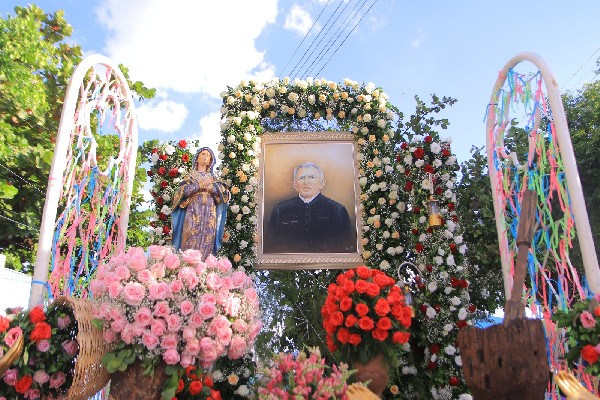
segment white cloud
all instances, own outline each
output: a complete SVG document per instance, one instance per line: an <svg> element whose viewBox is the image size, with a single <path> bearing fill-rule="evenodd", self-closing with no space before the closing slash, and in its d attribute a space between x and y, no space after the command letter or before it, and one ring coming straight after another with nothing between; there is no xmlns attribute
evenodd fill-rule
<svg viewBox="0 0 600 400"><path fill-rule="evenodd" d="M181 128L188 114L188 108L183 104L168 100L164 100L157 103L144 104L136 109L138 118L139 128L147 130L155 130L163 132L173 132Z"/></svg>
<svg viewBox="0 0 600 400"><path fill-rule="evenodd" d="M295 4L287 15L285 21L284 28L300 33L302 35L306 35L313 23L313 21L309 13L301 8L301 7Z"/></svg>
<svg viewBox="0 0 600 400"><path fill-rule="evenodd" d="M417 36L411 43L411 47L414 48L418 48L421 46L425 39L425 35L422 29L419 29L418 32Z"/></svg>
<svg viewBox="0 0 600 400"><path fill-rule="evenodd" d="M220 130L220 126L221 116L220 112L213 112L203 117L199 120L200 133L198 135L194 135L193 139L194 138L200 139L201 146L207 146L212 148L216 154L216 149L218 144L222 139Z"/></svg>
<svg viewBox="0 0 600 400"><path fill-rule="evenodd" d="M274 23L277 12L277 0L262 0L259 7L255 2L241 0L200 2L193 0L178 0L167 2L163 0L132 0L125 2L118 0L107 0L97 11L98 18L110 33L103 50L112 59L129 67L131 79L143 81L146 86L186 93L202 92L216 96L229 85L234 85L243 79L249 79L259 72L273 77L273 67L265 64L264 53L256 50L255 41L267 24Z"/></svg>

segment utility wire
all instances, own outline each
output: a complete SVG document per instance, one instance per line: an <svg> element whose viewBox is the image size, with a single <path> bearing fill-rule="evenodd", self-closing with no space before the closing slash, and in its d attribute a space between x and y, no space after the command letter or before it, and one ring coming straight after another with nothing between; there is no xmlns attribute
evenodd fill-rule
<svg viewBox="0 0 600 400"><path fill-rule="evenodd" d="M310 28L300 43L297 47L285 66L282 70L282 74L286 69L300 48L318 21L326 8L329 4L331 0L328 0L324 7L322 9L318 16L315 20Z"/></svg>
<svg viewBox="0 0 600 400"><path fill-rule="evenodd" d="M359 6L361 10L367 0L363 0L361 4L357 2L353 9L348 13L346 17L338 27L335 33L331 36L329 40L323 49L315 59L308 69L304 76L309 76L327 54L330 50L335 44L341 36L341 32L349 23L352 17L360 13L354 13Z"/></svg>
<svg viewBox="0 0 600 400"><path fill-rule="evenodd" d="M581 66L564 84L565 88L566 86L566 85L576 74L580 72L585 65L600 51L600 47L581 65Z"/></svg>
<svg viewBox="0 0 600 400"><path fill-rule="evenodd" d="M7 167L1 163L0 162L0 166L9 172L13 175L20 179L21 181L25 182L26 185L30 186L36 190L40 193L45 196L45 193L43 192L36 186L30 182L14 172Z"/></svg>
<svg viewBox="0 0 600 400"><path fill-rule="evenodd" d="M324 28L319 31L318 35L315 37L294 68L290 74L290 78L293 75L300 63L304 58L315 42L320 36L324 29L329 23L329 22L333 16L334 16L341 5L342 3L340 2L337 7L333 12L325 24ZM301 68L305 65L306 61L304 63Z"/></svg>
<svg viewBox="0 0 600 400"><path fill-rule="evenodd" d="M327 29L315 47L313 47L313 48L308 56L305 60L303 64L298 71L296 75L300 75L301 78L306 72L303 74L300 73L300 71L304 66L308 62L315 52L318 49L322 42L331 30L332 28L336 23L342 14L343 14L350 3L350 1L349 1L347 2L346 2L343 8L340 13L336 16L335 20L327 27ZM333 18L333 13L332 16Z"/></svg>
<svg viewBox="0 0 600 400"><path fill-rule="evenodd" d="M368 13L373 6L374 6L377 1L378 0L374 0L374 1L371 5L354 26L351 31L347 34L343 41L338 46L334 52L325 63L317 73L317 77L325 67L336 53L339 49L345 42L350 35L362 20Z"/></svg>
<svg viewBox="0 0 600 400"><path fill-rule="evenodd" d="M35 228L25 224L12 219L0 214L0 218L10 221L18 225L26 227L37 232L40 229L36 228Z"/></svg>

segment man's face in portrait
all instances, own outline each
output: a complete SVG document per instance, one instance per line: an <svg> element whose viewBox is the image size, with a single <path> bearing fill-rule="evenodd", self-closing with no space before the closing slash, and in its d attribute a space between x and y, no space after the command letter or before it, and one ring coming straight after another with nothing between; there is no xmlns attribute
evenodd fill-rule
<svg viewBox="0 0 600 400"><path fill-rule="evenodd" d="M293 184L294 187L298 192L300 196L306 199L313 197L318 194L320 190L324 187L324 180L318 169L311 167L304 167L299 169L298 169L295 180Z"/></svg>

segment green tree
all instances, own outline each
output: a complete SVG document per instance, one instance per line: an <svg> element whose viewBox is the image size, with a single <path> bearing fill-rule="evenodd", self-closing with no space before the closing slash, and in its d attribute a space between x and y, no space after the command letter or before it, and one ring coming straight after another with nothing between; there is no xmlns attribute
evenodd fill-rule
<svg viewBox="0 0 600 400"><path fill-rule="evenodd" d="M27 7L15 7L15 15L0 19L0 121L0 202L0 247L7 258L7 268L31 272L27 266L33 264L48 177L53 154L55 136L57 132L66 89L74 69L81 60L82 50L80 46L66 43L73 30L64 18L63 10L48 14L34 5ZM130 237L135 242L144 242L144 235L139 234L139 228L146 225L143 221L146 214L135 209L142 199L139 193L142 181L136 179L131 220L133 228ZM113 149L114 140L107 135L95 135L99 145L99 154ZM155 90L145 88L141 82L129 83L140 98L152 98ZM138 178L142 176L143 170L136 173Z"/></svg>

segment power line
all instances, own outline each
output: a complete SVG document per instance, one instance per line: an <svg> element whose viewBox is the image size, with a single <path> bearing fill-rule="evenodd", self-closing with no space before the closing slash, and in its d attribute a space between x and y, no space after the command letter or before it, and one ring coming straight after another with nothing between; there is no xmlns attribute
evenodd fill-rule
<svg viewBox="0 0 600 400"><path fill-rule="evenodd" d="M0 214L0 218L10 221L18 225L26 227L37 232L40 229L36 228L35 228L25 224L12 219Z"/></svg>
<svg viewBox="0 0 600 400"><path fill-rule="evenodd" d="M325 63L321 68L315 75L318 76L325 67L336 53L339 49L345 42L350 35L362 20L368 13L373 6L374 6L377 1L378 0L374 0L374 1L371 5L354 26L350 32L348 33L344 39Z"/></svg>
<svg viewBox="0 0 600 400"><path fill-rule="evenodd" d="M342 3L340 2L327 21L324 27L313 40L307 49L304 53L299 61L294 68L290 74L291 79L293 77L292 76L296 70L296 69L300 63L304 58L315 42L320 36L324 29L329 23L329 22L333 16L334 16L341 5ZM305 65L306 61L304 63L301 68Z"/></svg>
<svg viewBox="0 0 600 400"><path fill-rule="evenodd" d="M351 18L360 13L354 13L359 6L361 10L367 0L363 0L361 4L357 3L351 11L347 15L331 38L329 40L323 49L315 59L308 69L304 76L309 76L329 51L335 44L341 36L341 32L346 25L350 22ZM331 42L334 38L333 43Z"/></svg>
<svg viewBox="0 0 600 400"><path fill-rule="evenodd" d="M581 65L581 67L565 82L564 86L578 73L579 73L584 66L591 60L598 51L600 51L600 47Z"/></svg>
<svg viewBox="0 0 600 400"><path fill-rule="evenodd" d="M326 8L329 4L331 0L328 0L324 7L322 9L318 16L315 20L310 28L307 32L302 40L295 50L283 69L282 68L282 73L284 72L289 64L308 36L320 18Z"/></svg>
<svg viewBox="0 0 600 400"><path fill-rule="evenodd" d="M25 182L26 185L30 186L36 190L40 193L45 196L45 193L43 192L36 186L30 182L14 172L7 167L1 163L0 164L1 168L2 167L13 175L15 176L22 181Z"/></svg>

